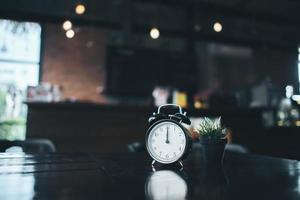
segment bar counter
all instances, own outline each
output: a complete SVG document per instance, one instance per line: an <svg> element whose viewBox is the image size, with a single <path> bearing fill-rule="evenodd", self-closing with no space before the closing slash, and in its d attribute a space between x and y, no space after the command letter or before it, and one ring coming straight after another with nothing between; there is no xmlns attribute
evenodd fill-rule
<svg viewBox="0 0 300 200"><path fill-rule="evenodd" d="M53 141L57 148L58 152L108 152L123 152L128 150L127 145L133 142L139 141L143 141L148 125L148 118L152 113L156 111L156 107L133 105L105 105L93 103L75 102L51 103L27 102L28 107L27 130L27 138L47 138ZM245 146L250 152L255 153L296 159L300 159L300 150L296 141L300 141L299 127L291 128L268 128L264 127L262 117L264 112L269 111L266 109L186 109L187 113L189 117L198 117L207 116L211 117L218 116L222 116L222 120L226 126L230 128L232 132L231 142Z"/></svg>

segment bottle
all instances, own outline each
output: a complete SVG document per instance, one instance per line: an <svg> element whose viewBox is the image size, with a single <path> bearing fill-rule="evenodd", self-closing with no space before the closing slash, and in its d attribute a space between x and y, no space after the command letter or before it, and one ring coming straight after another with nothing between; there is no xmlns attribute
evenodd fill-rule
<svg viewBox="0 0 300 200"><path fill-rule="evenodd" d="M289 85L287 85L285 89L285 98L282 99L279 105L277 113L277 125L280 126L295 126L299 118L299 111L294 107L292 103L292 99L291 99L294 93L294 91L293 86Z"/></svg>

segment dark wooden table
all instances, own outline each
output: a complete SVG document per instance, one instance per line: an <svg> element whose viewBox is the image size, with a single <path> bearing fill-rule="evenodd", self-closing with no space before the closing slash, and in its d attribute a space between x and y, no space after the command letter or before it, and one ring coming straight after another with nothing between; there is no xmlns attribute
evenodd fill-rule
<svg viewBox="0 0 300 200"><path fill-rule="evenodd" d="M282 199L286 200L293 199L300 199L300 162L291 160L245 154L241 154L226 152L223 168L209 169L203 164L201 154L194 153L186 160L183 171L178 168L153 171L150 164L151 160L146 154L125 154L103 155L81 154L26 155L6 154L0 154L0 200L11 199L15 200L50 199L106 199L169 199L173 200L182 199L244 199L273 199Z"/></svg>

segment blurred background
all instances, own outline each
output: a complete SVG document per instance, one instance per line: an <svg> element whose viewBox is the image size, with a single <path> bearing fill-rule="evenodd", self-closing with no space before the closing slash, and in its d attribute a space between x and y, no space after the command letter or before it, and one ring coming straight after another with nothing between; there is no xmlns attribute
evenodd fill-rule
<svg viewBox="0 0 300 200"><path fill-rule="evenodd" d="M0 150L5 151L13 146L21 146L23 150L43 152L105 152L138 151L134 146L135 142L144 140L144 136L147 129L147 119L157 106L166 103L176 103L185 108L193 121L204 116L213 117L222 116L223 122L230 130L230 143L253 153L299 159L300 123L299 111L300 53L299 42L300 2L293 0L284 1L256 0L252 1L234 0L225 1L215 0L85 0L7 0L2 2L0 11Z"/></svg>

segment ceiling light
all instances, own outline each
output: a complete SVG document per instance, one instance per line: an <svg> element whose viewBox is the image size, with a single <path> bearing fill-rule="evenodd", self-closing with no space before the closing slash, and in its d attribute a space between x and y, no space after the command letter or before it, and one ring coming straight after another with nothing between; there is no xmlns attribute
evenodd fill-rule
<svg viewBox="0 0 300 200"><path fill-rule="evenodd" d="M78 4L75 8L75 10L76 14L80 15L84 14L86 9L84 5L82 4Z"/></svg>
<svg viewBox="0 0 300 200"><path fill-rule="evenodd" d="M155 27L151 29L150 32L150 36L152 39L156 39L159 38L160 34L160 31L156 28Z"/></svg>
<svg viewBox="0 0 300 200"><path fill-rule="evenodd" d="M63 25L62 26L65 31L66 29L66 31L72 28L72 24L71 21L67 20L63 23Z"/></svg>
<svg viewBox="0 0 300 200"><path fill-rule="evenodd" d="M66 31L66 37L71 39L72 38L73 38L75 34L74 30L70 29L71 30Z"/></svg>
<svg viewBox="0 0 300 200"><path fill-rule="evenodd" d="M214 31L217 32L221 32L222 30L222 24L218 22L215 22L213 26Z"/></svg>

